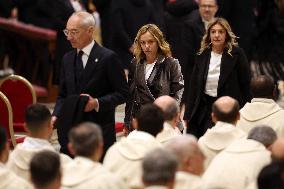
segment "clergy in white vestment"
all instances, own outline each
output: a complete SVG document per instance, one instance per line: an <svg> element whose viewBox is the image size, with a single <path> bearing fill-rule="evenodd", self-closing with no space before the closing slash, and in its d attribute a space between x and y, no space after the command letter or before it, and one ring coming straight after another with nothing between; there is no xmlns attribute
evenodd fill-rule
<svg viewBox="0 0 284 189"><path fill-rule="evenodd" d="M271 162L271 154L269 150L268 150L276 139L277 138L276 134L272 128L266 126L256 127L249 132L248 139L241 139L234 142L216 156L212 161L208 168L205 172L203 176L203 189L214 189L218 188L235 189L241 189L246 188L257 182L256 181L257 177L262 168L267 165Z"/></svg>
<svg viewBox="0 0 284 189"><path fill-rule="evenodd" d="M1 126L0 129L0 189L19 189L19 185L21 188L22 189L32 189L32 185L31 185L23 179L19 177L14 173L8 169L5 165L6 161L7 162L9 154L9 144L6 137L5 131Z"/></svg>
<svg viewBox="0 0 284 189"><path fill-rule="evenodd" d="M26 109L25 116L25 127L28 133L28 135L22 144L18 144L11 153L7 165L8 168L19 176L30 182L29 175L29 165L32 158L35 154L43 150L55 151L54 147L48 141L51 136L53 129L51 123L51 115L48 109L44 105L38 104L33 104ZM68 155L60 154L61 161L64 165L65 162L71 161L71 159Z"/></svg>
<svg viewBox="0 0 284 189"><path fill-rule="evenodd" d="M143 187L141 179L142 172L141 168L141 164L144 157L147 152L155 148L163 146L155 138L158 133L162 130L163 126L164 118L162 110L154 104L145 104L141 109L139 113L133 122L136 129L130 133L127 137L122 139L118 142L111 146L107 152L103 162L104 166L112 172L119 176L131 187Z"/></svg>
<svg viewBox="0 0 284 189"><path fill-rule="evenodd" d="M284 137L284 109L277 104L274 99L277 99L276 91L277 89L272 79L265 75L261 75L252 79L251 84L251 89L253 98L250 102L246 103L244 107L240 111L241 116L237 126L238 127L247 133L253 128L259 125L263 124L272 127L275 131L279 137Z"/></svg>
<svg viewBox="0 0 284 189"><path fill-rule="evenodd" d="M201 175L203 174L204 170L204 163L205 157L202 152L198 146L196 137L192 135L188 134L188 135L179 136L171 140L166 146L166 148L178 157L178 170L176 174L175 184L174 188L177 189L201 189L202 184L201 181Z"/></svg>
<svg viewBox="0 0 284 189"><path fill-rule="evenodd" d="M75 156L74 160L63 166L63 171L62 188L65 189L126 189L128 188L124 182L119 178L115 175L107 170L99 161L102 155L103 151L103 139L101 130L98 126L93 123L89 122L85 122L71 129L69 135L69 143L68 147L70 152Z"/></svg>
<svg viewBox="0 0 284 189"><path fill-rule="evenodd" d="M154 101L154 105L155 104L161 108L163 110L165 118L165 123L164 121L163 129L156 137L159 142L163 144L165 144L175 137L181 135L181 132L180 132L178 127L177 126L180 121L180 112L178 103L173 97L167 96L160 96Z"/></svg>
<svg viewBox="0 0 284 189"><path fill-rule="evenodd" d="M170 151L165 149L159 148L157 148L147 153L143 160L142 165L143 172L142 175L142 180L146 189L174 189L175 181L175 177L178 166L178 160L177 156Z"/></svg>
<svg viewBox="0 0 284 189"><path fill-rule="evenodd" d="M228 96L224 96L219 98L213 103L212 108L212 112L211 114L212 120L215 124L215 127L209 128L203 136L199 138L198 143L206 158L205 164L206 169L210 163L215 156L233 142L241 138L246 138L247 134L240 129L236 128L236 124L240 117L239 110L239 104L236 100Z"/></svg>

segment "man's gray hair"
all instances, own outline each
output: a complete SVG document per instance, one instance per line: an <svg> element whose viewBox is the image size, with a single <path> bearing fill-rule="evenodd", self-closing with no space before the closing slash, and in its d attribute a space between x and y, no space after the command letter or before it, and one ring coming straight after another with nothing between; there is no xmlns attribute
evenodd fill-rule
<svg viewBox="0 0 284 189"><path fill-rule="evenodd" d="M178 163L177 157L176 156L165 149L157 148L147 153L142 162L143 174L142 178L145 185L149 186L150 185L164 185L171 181L173 181L175 177L175 173L177 169Z"/></svg>
<svg viewBox="0 0 284 189"><path fill-rule="evenodd" d="M197 142L197 138L193 135L189 134L185 135L178 136L172 139L166 146L167 149L176 155L179 161L179 163L182 163L184 159L189 158L187 157L193 156L196 151L196 147L198 146Z"/></svg>
<svg viewBox="0 0 284 189"><path fill-rule="evenodd" d="M95 27L96 24L94 16L92 14L85 11L77 11L79 12L75 12L71 15L74 16L76 16L80 18L82 22L82 26L91 26Z"/></svg>
<svg viewBox="0 0 284 189"><path fill-rule="evenodd" d="M271 127L265 125L261 125L252 129L249 133L247 138L255 140L261 143L265 146L267 147L274 143L277 138L277 134L276 133Z"/></svg>

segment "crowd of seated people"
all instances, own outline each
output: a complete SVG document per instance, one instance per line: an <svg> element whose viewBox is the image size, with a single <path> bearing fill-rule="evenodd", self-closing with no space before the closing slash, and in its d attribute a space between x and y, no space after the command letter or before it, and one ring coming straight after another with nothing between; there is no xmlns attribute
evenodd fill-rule
<svg viewBox="0 0 284 189"><path fill-rule="evenodd" d="M49 142L52 131L50 121L51 115L49 111L44 105L34 104L26 109L25 124L28 134L25 140L9 153L9 148L4 129L0 130L1 138L0 151L1 159L0 174L3 175L0 188L13 188L21 182L21 188L34 188L38 189L57 188L132 188L155 188L176 189L191 188L195 189L232 188L258 188L275 189L284 184L283 178L281 176L284 158L284 139L272 125L255 125L247 134L235 125L240 119L238 103L235 99L226 96L218 98L213 105L212 120L217 124L208 130L199 140L193 135L180 133L176 125L168 125L169 109L163 109L164 105L172 110L173 115L177 114L176 102L170 96L163 96L154 103L143 106L134 121L134 130L110 147L102 161L101 159L103 152L103 138L101 130L96 124L89 122L83 122L70 130L68 148L72 158L58 152ZM166 142L160 138L167 133ZM176 130L179 132L169 132L169 129Z"/></svg>

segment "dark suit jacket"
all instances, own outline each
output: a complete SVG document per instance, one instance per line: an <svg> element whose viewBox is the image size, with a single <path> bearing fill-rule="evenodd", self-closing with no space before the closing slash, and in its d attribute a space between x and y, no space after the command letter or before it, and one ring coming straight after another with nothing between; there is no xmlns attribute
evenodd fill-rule
<svg viewBox="0 0 284 189"><path fill-rule="evenodd" d="M202 38L205 33L205 27L198 10L194 10L189 16L188 20L185 22L184 31L184 43L183 41L185 51L186 53L186 58L183 59L186 61L183 65L183 69L185 84L185 89L183 97L183 101L187 100L188 93L190 89L191 90L189 87L190 80L194 65L194 58L200 47L200 45Z"/></svg>
<svg viewBox="0 0 284 189"><path fill-rule="evenodd" d="M254 0L217 0L217 1L219 8L216 16L222 17L226 19L229 23L232 28L233 32L239 37L238 41L239 45L245 52L249 59L249 61L252 54L253 40L254 34L256 33L255 22L255 7L256 1ZM267 6L266 9L268 9Z"/></svg>
<svg viewBox="0 0 284 189"><path fill-rule="evenodd" d="M250 86L250 82L251 76L249 64L244 53L242 49L238 47L233 47L232 52L231 51L232 56L228 54L226 49L223 53L221 61L221 67L218 85L217 93L217 97L225 96L229 96L234 98L239 101L241 107L247 102L251 100ZM201 54L196 56L195 60L195 64L191 79L190 88L185 111L184 119L190 121L199 106L200 100L204 92L207 76L208 71L211 52L211 49L207 49Z"/></svg>
<svg viewBox="0 0 284 189"><path fill-rule="evenodd" d="M129 69L130 62L133 56L129 51L130 46L131 47L134 42L134 40L139 29L144 25L150 23L156 23L154 14L156 14L149 0L113 0L112 3L112 41L111 46L114 51L118 54L122 62L125 69Z"/></svg>
<svg viewBox="0 0 284 189"><path fill-rule="evenodd" d="M94 110L84 114L85 121L91 121L100 125L102 129L106 149L115 142L115 130L114 126L115 122L115 107L120 104L124 103L128 97L129 91L123 70L116 54L112 51L100 46L96 42L90 54L85 68L82 75L80 86L81 90L76 90L75 75L75 67L76 49L69 52L63 57L63 61L60 84L60 91L57 100L53 115L59 116L60 109L65 98L70 95L77 94L86 93L99 100L99 111L97 112Z"/></svg>

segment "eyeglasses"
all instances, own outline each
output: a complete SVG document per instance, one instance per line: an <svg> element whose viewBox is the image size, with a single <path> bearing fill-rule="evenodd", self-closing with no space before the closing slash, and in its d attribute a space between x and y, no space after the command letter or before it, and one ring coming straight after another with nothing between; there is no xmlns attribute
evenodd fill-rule
<svg viewBox="0 0 284 189"><path fill-rule="evenodd" d="M69 29L64 29L63 32L65 35L66 36L68 37L68 35L73 36L77 35L79 32L79 30L75 29L67 30Z"/></svg>
<svg viewBox="0 0 284 189"><path fill-rule="evenodd" d="M209 5L201 4L200 7L204 9L206 8L211 9L216 7L216 5Z"/></svg>

